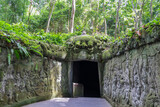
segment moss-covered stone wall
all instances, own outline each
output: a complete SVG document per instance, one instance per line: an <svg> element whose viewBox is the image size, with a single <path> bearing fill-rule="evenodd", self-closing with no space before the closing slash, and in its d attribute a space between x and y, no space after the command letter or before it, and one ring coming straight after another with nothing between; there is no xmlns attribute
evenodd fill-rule
<svg viewBox="0 0 160 107"><path fill-rule="evenodd" d="M156 42L156 43L146 45L139 48L124 52L124 54L119 56L114 57L110 59L105 63L104 72L103 83L104 81L103 88L103 95L106 99L110 101L113 106L114 107L160 107L160 42Z"/></svg>
<svg viewBox="0 0 160 107"><path fill-rule="evenodd" d="M68 77L66 77L67 71L67 62L62 62L51 59L45 57L43 58L39 56L33 55L32 55L28 58L17 60L15 56L11 56L10 63L9 65L8 60L8 53L6 48L0 48L0 107L7 106L13 106L17 107L26 104L31 103L42 100L48 99L52 97L63 96L69 96L68 91Z"/></svg>
<svg viewBox="0 0 160 107"><path fill-rule="evenodd" d="M126 107L130 106L141 107L158 107L160 104L160 25L153 25L155 26L146 27L143 29L139 30L140 34L137 34L136 31L132 32L131 36L127 36L123 38L119 38L112 41L102 36L94 36L86 35L76 36L71 38L67 40L64 46L60 46L52 44L40 42L41 41L32 41L30 40L28 45L22 42L18 41L12 42L13 40L7 43L8 37L3 35L0 41L0 106L8 105L17 106L42 100L47 99L58 96L72 96L73 87L72 84L73 70L73 66L72 62L75 61L85 60L98 62L101 95L111 102L112 105L116 107ZM21 58L18 60L19 56Z"/></svg>

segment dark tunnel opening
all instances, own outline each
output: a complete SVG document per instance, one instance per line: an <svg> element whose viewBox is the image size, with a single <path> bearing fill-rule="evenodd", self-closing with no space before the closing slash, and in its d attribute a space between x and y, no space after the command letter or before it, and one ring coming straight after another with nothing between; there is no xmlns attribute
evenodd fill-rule
<svg viewBox="0 0 160 107"><path fill-rule="evenodd" d="M73 63L73 82L83 84L84 88L84 97L100 97L100 88L99 81L98 68L98 64L97 62L85 61L76 61L74 62Z"/></svg>

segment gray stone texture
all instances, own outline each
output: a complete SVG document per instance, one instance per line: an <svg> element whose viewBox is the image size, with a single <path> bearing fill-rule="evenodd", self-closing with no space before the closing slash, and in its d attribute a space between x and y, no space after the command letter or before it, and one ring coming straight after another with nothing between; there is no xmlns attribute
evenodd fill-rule
<svg viewBox="0 0 160 107"><path fill-rule="evenodd" d="M125 52L124 54L113 58L109 60L105 63L103 83L103 96L111 102L113 106L118 107L130 107L128 106L137 107L160 107L160 43L156 43L148 45L129 51Z"/></svg>
<svg viewBox="0 0 160 107"><path fill-rule="evenodd" d="M66 69L67 64L65 62L61 62L46 58L42 58L34 55L29 58L24 58L20 60L15 59L15 55L11 57L11 63L9 66L7 57L8 53L6 48L1 48L0 55L0 107L6 105L11 105L17 102L22 102L25 100L31 102L32 102L44 99L48 99L52 97L61 96L65 95L66 96L68 95L68 91L67 78L66 74L63 72L67 73L65 67Z"/></svg>

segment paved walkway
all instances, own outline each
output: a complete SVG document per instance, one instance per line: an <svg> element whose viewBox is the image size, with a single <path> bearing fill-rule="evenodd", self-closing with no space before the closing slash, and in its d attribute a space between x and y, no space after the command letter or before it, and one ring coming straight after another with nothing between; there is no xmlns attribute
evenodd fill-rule
<svg viewBox="0 0 160 107"><path fill-rule="evenodd" d="M49 100L36 103L34 103L23 107L111 107L111 106L105 99L101 98L85 98L82 97L78 98L56 98Z"/></svg>

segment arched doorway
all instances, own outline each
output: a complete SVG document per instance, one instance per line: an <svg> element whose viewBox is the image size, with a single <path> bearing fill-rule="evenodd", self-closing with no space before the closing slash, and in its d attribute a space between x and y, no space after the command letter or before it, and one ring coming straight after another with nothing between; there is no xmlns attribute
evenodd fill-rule
<svg viewBox="0 0 160 107"><path fill-rule="evenodd" d="M85 61L74 61L73 64L73 81L71 82L78 83L79 83L83 85L84 87L84 97L100 97L100 88L99 79L98 68L98 64L97 62Z"/></svg>

